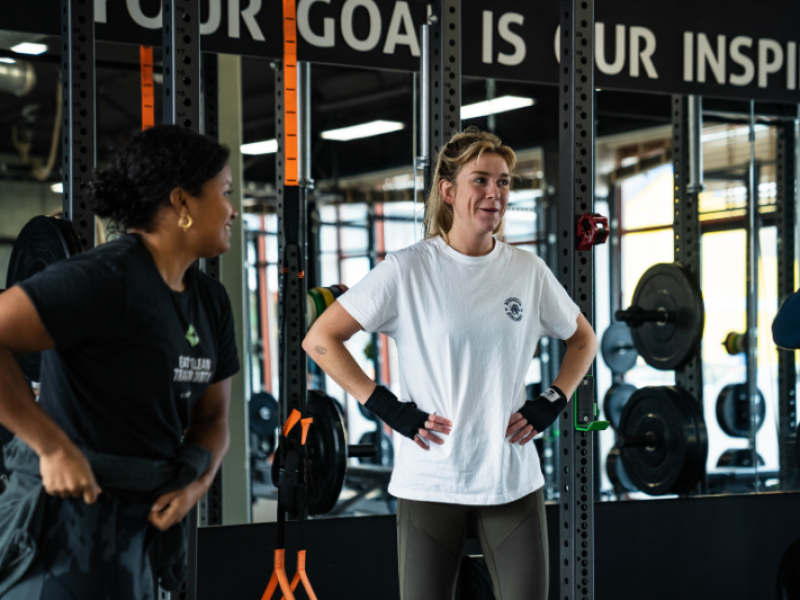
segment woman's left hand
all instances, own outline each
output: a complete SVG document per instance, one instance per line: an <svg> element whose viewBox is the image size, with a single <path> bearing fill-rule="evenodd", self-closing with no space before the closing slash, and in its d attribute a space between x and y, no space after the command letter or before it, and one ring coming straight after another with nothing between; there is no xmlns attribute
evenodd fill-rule
<svg viewBox="0 0 800 600"><path fill-rule="evenodd" d="M511 415L505 437L513 436L510 440L511 444L519 442L520 446L524 445L531 441L539 433L528 422L521 413L517 412Z"/></svg>
<svg viewBox="0 0 800 600"><path fill-rule="evenodd" d="M151 524L161 531L165 531L175 524L181 521L207 491L207 487L198 481L194 481L184 488L164 494L158 498L152 507L148 519Z"/></svg>

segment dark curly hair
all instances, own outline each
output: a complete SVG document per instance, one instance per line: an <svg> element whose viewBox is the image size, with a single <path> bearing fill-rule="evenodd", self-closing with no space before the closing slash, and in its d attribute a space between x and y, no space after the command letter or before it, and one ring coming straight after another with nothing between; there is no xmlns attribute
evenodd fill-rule
<svg viewBox="0 0 800 600"><path fill-rule="evenodd" d="M198 197L204 184L215 177L224 167L231 152L212 138L175 125L160 125L137 134L119 152L109 168L104 171L95 170L93 179L88 185L88 201L95 214L104 218L110 218L119 229L140 228L149 231L154 217L159 208L169 203L169 197L172 190L179 187Z"/></svg>

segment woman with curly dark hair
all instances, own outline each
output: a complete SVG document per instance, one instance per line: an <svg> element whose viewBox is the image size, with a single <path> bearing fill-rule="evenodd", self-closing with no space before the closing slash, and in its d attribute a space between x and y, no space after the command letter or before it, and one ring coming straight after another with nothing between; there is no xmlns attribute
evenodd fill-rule
<svg viewBox="0 0 800 600"><path fill-rule="evenodd" d="M127 231L121 238L53 265L0 295L0 422L17 436L5 449L6 464L12 471L7 491L0 496L0 597L7 599L154 599L158 582L167 589L178 589L186 575L185 515L208 490L230 443L226 417L231 394L230 377L239 370L230 303L223 286L192 266L198 259L219 256L230 247L231 224L238 214L229 202L231 179L227 150L212 139L175 126L159 126L134 136L107 171L96 173L87 193L94 212ZM36 403L14 356L43 350L40 398Z"/></svg>

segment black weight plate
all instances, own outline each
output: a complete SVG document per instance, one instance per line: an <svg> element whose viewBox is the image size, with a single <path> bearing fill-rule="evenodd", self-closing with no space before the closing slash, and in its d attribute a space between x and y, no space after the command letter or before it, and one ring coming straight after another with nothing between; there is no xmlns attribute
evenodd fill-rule
<svg viewBox="0 0 800 600"><path fill-rule="evenodd" d="M309 430L306 446L309 462L309 476L311 487L308 499L308 512L312 515L325 514L334 508L343 487L347 465L347 439L342 412L337 402L321 391L309 390L308 395L306 416L315 419Z"/></svg>
<svg viewBox="0 0 800 600"><path fill-rule="evenodd" d="M469 556L462 557L459 570L455 595L455 600L494 600L495 597L492 582L488 570L483 564L483 559Z"/></svg>
<svg viewBox="0 0 800 600"><path fill-rule="evenodd" d="M617 448L612 448L607 457L606 462L606 472L609 479L612 484L616 494L628 493L637 491L626 472L620 456L620 450Z"/></svg>
<svg viewBox="0 0 800 600"><path fill-rule="evenodd" d="M374 464L388 467L394 465L394 447L391 439L385 432L380 432L380 462L378 459L378 452L375 456L369 457L359 457L359 462L366 464ZM358 444L372 444L378 447L375 442L376 432L372 431L362 435Z"/></svg>
<svg viewBox="0 0 800 600"><path fill-rule="evenodd" d="M724 468L724 467L733 468L749 468L753 466L752 454L752 450L744 448L738 449L730 449L725 451L718 460L717 467ZM758 454L756 454L759 466L765 465L764 459Z"/></svg>
<svg viewBox="0 0 800 600"><path fill-rule="evenodd" d="M704 327L704 308L702 295L693 275L686 268L673 264L664 263L652 266L643 275L637 284L632 301L633 305L648 311L664 311L675 316L672 321L665 323L645 323L638 327L631 328L632 338L637 351L650 366L662 370L670 370L679 369L690 361L698 350Z"/></svg>
<svg viewBox="0 0 800 600"><path fill-rule="evenodd" d="M638 353L634 345L630 328L626 323L619 322L613 324L607 328L602 337L601 344L601 353L605 363L613 372L621 374L625 373L634 367L638 357Z"/></svg>
<svg viewBox="0 0 800 600"><path fill-rule="evenodd" d="M629 399L622 412L619 431L622 437L644 436L652 432L660 442L654 447L624 447L621 452L624 468L634 486L641 491L651 495L677 494L691 490L702 475L707 455L707 438L703 421L696 403L688 393L676 387L661 387L649 386L637 390Z"/></svg>
<svg viewBox="0 0 800 600"><path fill-rule="evenodd" d="M637 389L634 385L622 383L612 385L605 394L603 402L603 409L605 415L615 430L619 428L619 423L623 408L631 396Z"/></svg>
<svg viewBox="0 0 800 600"><path fill-rule="evenodd" d="M716 409L717 419L722 430L731 437L742 438L748 438L750 434L750 410L747 384L727 384L721 391L717 398ZM756 432L761 429L766 416L766 406L763 394L758 390L755 407Z"/></svg>
<svg viewBox="0 0 800 600"><path fill-rule="evenodd" d="M49 265L74 255L81 250L80 240L69 222L52 217L38 216L30 220L19 233L12 250L7 272L6 289L44 270ZM32 381L40 381L41 354L38 352L18 357L18 361L26 377Z"/></svg>
<svg viewBox="0 0 800 600"><path fill-rule="evenodd" d="M261 449L267 456L272 454L275 450L277 437L277 430L279 426L279 408L277 400L270 394L265 392L261 392L252 394L249 404L249 429L255 434Z"/></svg>
<svg viewBox="0 0 800 600"><path fill-rule="evenodd" d="M693 465L681 471L682 483L677 489L681 492L694 490L705 475L708 456L708 437L701 404L697 402L691 394L681 387L674 388L680 395L685 406L688 410L694 421L695 442L688 447L696 453Z"/></svg>

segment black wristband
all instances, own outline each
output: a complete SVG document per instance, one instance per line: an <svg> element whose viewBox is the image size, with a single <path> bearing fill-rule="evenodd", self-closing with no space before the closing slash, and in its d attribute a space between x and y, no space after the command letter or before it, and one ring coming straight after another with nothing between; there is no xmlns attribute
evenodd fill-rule
<svg viewBox="0 0 800 600"><path fill-rule="evenodd" d="M419 410L413 402L400 402L396 396L383 385L378 385L364 406L373 412L395 431L408 438L413 439L417 434L419 429L424 428L426 422L429 418L429 414Z"/></svg>
<svg viewBox="0 0 800 600"><path fill-rule="evenodd" d="M544 431L558 418L559 414L567 405L567 399L563 392L556 386L552 386L544 392L534 401L526 402L524 407L519 411L528 422L540 433Z"/></svg>

